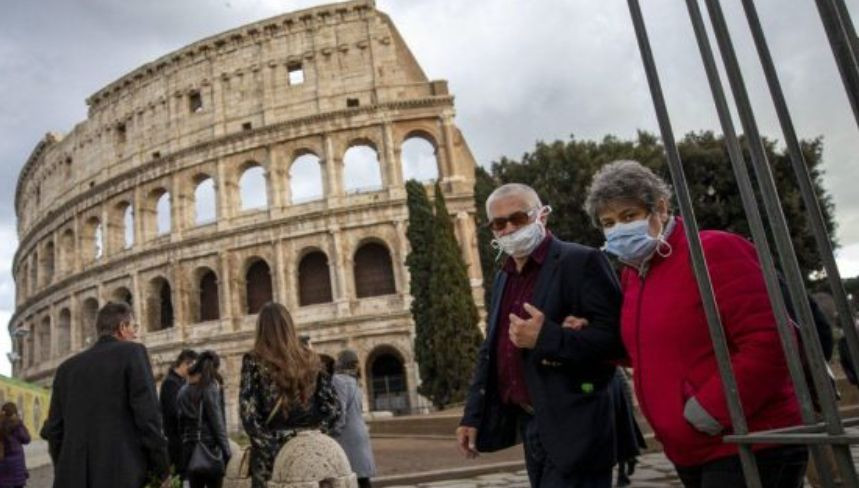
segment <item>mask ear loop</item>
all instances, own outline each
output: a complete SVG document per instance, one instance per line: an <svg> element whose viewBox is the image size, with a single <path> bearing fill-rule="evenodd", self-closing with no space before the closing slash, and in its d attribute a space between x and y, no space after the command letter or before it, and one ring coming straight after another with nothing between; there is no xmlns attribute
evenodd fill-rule
<svg viewBox="0 0 859 488"><path fill-rule="evenodd" d="M503 249L499 243L496 239L493 239L490 243L490 247L497 251L494 261L497 262L499 261L501 257L504 252Z"/></svg>

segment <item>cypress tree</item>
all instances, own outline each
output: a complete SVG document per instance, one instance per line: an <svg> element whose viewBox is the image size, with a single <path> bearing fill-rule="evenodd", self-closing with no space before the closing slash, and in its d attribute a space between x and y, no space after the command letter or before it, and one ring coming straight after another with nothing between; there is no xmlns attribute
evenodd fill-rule
<svg viewBox="0 0 859 488"><path fill-rule="evenodd" d="M435 191L435 213L430 266L429 295L430 299L428 328L424 329L423 339L418 338L431 353L431 365L428 369L434 373L423 378L420 393L429 398L437 408L442 409L446 406L465 399L478 349L482 340L482 335L478 327L478 313L474 301L467 271L440 186L436 182Z"/></svg>
<svg viewBox="0 0 859 488"><path fill-rule="evenodd" d="M421 378L430 378L436 375L432 358L433 352L429 346L427 334L431 330L429 310L430 306L429 284L431 270L434 217L432 207L423 184L415 180L409 180L406 185L409 221L406 233L411 249L406 259L406 263L410 274L411 312L415 325L415 343L413 349Z"/></svg>

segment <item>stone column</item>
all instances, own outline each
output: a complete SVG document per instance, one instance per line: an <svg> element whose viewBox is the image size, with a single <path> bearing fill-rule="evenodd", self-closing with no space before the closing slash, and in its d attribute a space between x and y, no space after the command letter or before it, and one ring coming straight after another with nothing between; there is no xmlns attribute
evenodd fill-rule
<svg viewBox="0 0 859 488"><path fill-rule="evenodd" d="M170 261L169 265L172 272L172 283L174 319L174 326L179 328L178 336L183 340L187 339L188 333L187 328L189 311L186 296L187 298L188 289L186 277L187 275L183 266L174 261Z"/></svg>
<svg viewBox="0 0 859 488"><path fill-rule="evenodd" d="M131 270L131 282L133 302L133 312L140 327L138 334L141 339L145 338L146 330L146 324L143 316L145 312L143 305L146 298L140 284L139 273L135 270Z"/></svg>
<svg viewBox="0 0 859 488"><path fill-rule="evenodd" d="M217 217L217 227L219 231L229 228L231 219L234 213L234 208L232 204L232 187L233 183L229 180L232 176L232 172L228 171L226 167L229 163L229 160L219 159L216 163L216 195Z"/></svg>
<svg viewBox="0 0 859 488"><path fill-rule="evenodd" d="M289 294L287 292L286 279L284 275L283 241L275 240L272 244L272 265L271 276L273 283L273 297L275 301L286 305L288 309L292 310L289 298ZM292 247L290 242L289 246Z"/></svg>
<svg viewBox="0 0 859 488"><path fill-rule="evenodd" d="M338 207L342 200L344 194L342 176L343 165L342 156L335 154L333 141L330 135L326 134L324 137L325 162L326 180L328 186L326 190L327 195L328 207Z"/></svg>
<svg viewBox="0 0 859 488"><path fill-rule="evenodd" d="M69 302L69 310L71 319L70 328L70 346L72 351L76 352L80 350L82 345L80 340L81 330L83 318L80 314L79 299L77 295L71 294Z"/></svg>
<svg viewBox="0 0 859 488"><path fill-rule="evenodd" d="M133 199L132 203L133 209L133 223L134 227L133 246L139 249L141 248L146 240L144 222L145 218L143 209L144 203L139 187L135 186L133 193Z"/></svg>
<svg viewBox="0 0 859 488"><path fill-rule="evenodd" d="M333 271L336 279L332 284L334 288L334 299L337 304L337 312L338 316L344 316L350 312L349 307L349 302L354 295L351 291L350 282L348 275L350 270L346 266L346 253L345 244L342 232L338 227L334 226L329 229L332 239L332 244L331 246L332 254L330 259L333 267Z"/></svg>
<svg viewBox="0 0 859 488"><path fill-rule="evenodd" d="M393 193L402 193L398 191L404 186L402 168L399 159L396 155L396 148L392 133L392 127L390 121L386 121L383 125L383 140L384 146L383 150L384 154L383 162L385 171L382 172L384 186L393 197Z"/></svg>
<svg viewBox="0 0 859 488"><path fill-rule="evenodd" d="M238 330L240 326L240 315L233 312L235 311L234 291L234 280L228 251L222 251L219 255L220 266L219 281L219 285L220 301L223 306L222 315L222 319L227 319L232 321L233 329Z"/></svg>
<svg viewBox="0 0 859 488"><path fill-rule="evenodd" d="M186 227L184 219L186 204L186 199L181 185L179 173L172 173L169 184L171 217L170 228L170 242L181 242L183 229Z"/></svg>
<svg viewBox="0 0 859 488"><path fill-rule="evenodd" d="M452 116L448 114L441 115L443 143L444 157L439 162L440 170L439 181L444 182L456 176L456 167L454 161L454 132Z"/></svg>

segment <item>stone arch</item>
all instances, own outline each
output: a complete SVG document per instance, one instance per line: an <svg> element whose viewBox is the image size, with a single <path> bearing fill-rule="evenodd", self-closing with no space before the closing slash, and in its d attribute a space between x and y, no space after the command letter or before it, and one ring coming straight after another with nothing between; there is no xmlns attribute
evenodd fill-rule
<svg viewBox="0 0 859 488"><path fill-rule="evenodd" d="M144 231L144 241L168 234L172 231L172 210L171 195L167 188L159 186L149 191L145 199L142 210L142 214Z"/></svg>
<svg viewBox="0 0 859 488"><path fill-rule="evenodd" d="M75 237L73 229L66 229L63 233L60 239L60 267L63 273L67 274L72 272L74 268L74 260L76 255L75 248Z"/></svg>
<svg viewBox="0 0 859 488"><path fill-rule="evenodd" d="M245 308L247 314L256 314L262 307L266 303L273 300L272 287L272 280L271 269L268 263L263 259L259 257L255 257L248 260L244 275L245 281Z"/></svg>
<svg viewBox="0 0 859 488"><path fill-rule="evenodd" d="M51 316L46 316L41 321L37 329L38 355L38 359L41 361L45 361L51 358Z"/></svg>
<svg viewBox="0 0 859 488"><path fill-rule="evenodd" d="M81 317L79 334L81 347L87 347L93 344L97 340L96 320L99 307L99 303L97 299L91 297L84 300L81 310Z"/></svg>
<svg viewBox="0 0 859 488"><path fill-rule="evenodd" d="M265 168L259 163L255 161L247 161L241 167L239 172L240 176L238 182L240 207L241 211L265 209L269 207L267 185L267 176Z"/></svg>
<svg viewBox="0 0 859 488"><path fill-rule="evenodd" d="M406 413L410 412L409 395L405 357L397 348L391 345L384 344L376 347L369 353L365 362L365 369L367 381L369 405L371 410L385 410L397 413Z"/></svg>
<svg viewBox="0 0 859 488"><path fill-rule="evenodd" d="M353 259L354 269L353 271L357 298L362 298L396 293L396 288L392 258L388 246L378 240L369 240L362 243L355 252Z"/></svg>
<svg viewBox="0 0 859 488"><path fill-rule="evenodd" d="M88 263L93 262L99 259L103 256L104 249L103 232L103 228L101 220L96 216L91 216L85 221L84 230L82 237L83 243L81 247L81 252L84 262Z"/></svg>
<svg viewBox="0 0 859 488"><path fill-rule="evenodd" d="M71 348L71 312L67 307L60 310L58 317L58 322L56 330L57 336L57 354L61 357L70 352Z"/></svg>
<svg viewBox="0 0 859 488"><path fill-rule="evenodd" d="M206 174L199 174L194 179L195 190L194 191L194 225L203 225L217 221L217 199L214 179L210 176Z"/></svg>
<svg viewBox="0 0 859 488"><path fill-rule="evenodd" d="M313 248L302 253L298 268L299 305L303 306L322 303L330 303L333 299L331 281L331 274L327 255L322 251L316 248Z"/></svg>
<svg viewBox="0 0 859 488"><path fill-rule="evenodd" d="M291 203L296 204L322 199L325 195L322 161L318 155L312 151L307 149L301 149L295 152L295 156L290 165L289 170L289 178Z"/></svg>
<svg viewBox="0 0 859 488"><path fill-rule="evenodd" d="M46 242L42 257L42 275L46 284L50 284L53 280L55 273L55 260L56 250L53 240Z"/></svg>
<svg viewBox="0 0 859 488"><path fill-rule="evenodd" d="M217 274L210 267L200 267L193 273L196 293L192 296L192 302L194 309L192 316L199 322L213 321L220 319L219 293L219 286Z"/></svg>
<svg viewBox="0 0 859 488"><path fill-rule="evenodd" d="M404 180L414 179L421 182L429 182L438 180L440 172L438 156L438 144L433 136L422 130L414 130L407 134L401 145L400 155Z"/></svg>
<svg viewBox="0 0 859 488"><path fill-rule="evenodd" d="M108 234L109 246L111 250L129 249L133 246L135 238L134 219L134 211L132 203L128 200L121 200L114 205L110 213L108 225Z"/></svg>
<svg viewBox="0 0 859 488"><path fill-rule="evenodd" d="M111 300L115 302L123 302L133 307L133 294L128 288L124 286L120 286L114 290L111 294Z"/></svg>
<svg viewBox="0 0 859 488"><path fill-rule="evenodd" d="M343 155L343 188L346 193L357 193L375 191L383 189L382 166L377 147L371 140L362 138L351 141Z"/></svg>
<svg viewBox="0 0 859 488"><path fill-rule="evenodd" d="M169 280L161 276L151 279L148 286L147 305L147 331L158 331L174 327L174 314L172 290Z"/></svg>

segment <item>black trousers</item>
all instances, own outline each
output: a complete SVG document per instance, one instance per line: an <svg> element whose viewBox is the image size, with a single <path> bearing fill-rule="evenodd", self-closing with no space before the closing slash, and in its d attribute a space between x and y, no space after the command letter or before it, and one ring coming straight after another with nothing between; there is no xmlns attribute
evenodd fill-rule
<svg viewBox="0 0 859 488"><path fill-rule="evenodd" d="M808 452L805 446L787 446L766 449L757 451L755 455L763 488L802 488L808 460ZM709 462L698 466L688 467L676 467L679 476L685 488L712 488L731 487L742 488L746 486L739 456L735 455Z"/></svg>
<svg viewBox="0 0 859 488"><path fill-rule="evenodd" d="M574 473L565 475L550 460L539 438L536 421L532 415L523 412L520 418L521 434L524 447L527 473L532 488L611 488L612 482L612 467L601 470Z"/></svg>

